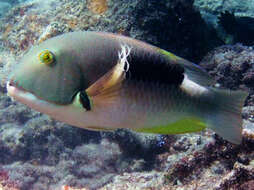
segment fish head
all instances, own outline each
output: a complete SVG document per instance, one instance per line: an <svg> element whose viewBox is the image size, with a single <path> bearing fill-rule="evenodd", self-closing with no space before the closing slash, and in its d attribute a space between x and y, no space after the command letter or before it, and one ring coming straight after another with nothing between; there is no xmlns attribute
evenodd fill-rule
<svg viewBox="0 0 254 190"><path fill-rule="evenodd" d="M39 99L52 103L64 105L69 104L73 101L74 97L84 86L85 81L82 73L78 63L74 61L76 57L75 52L71 46L63 43L57 38L53 38L43 42L40 44L30 49L23 57L10 76L9 79L8 85L16 88L24 92L31 93ZM16 95L10 92L7 86L7 89L10 95Z"/></svg>

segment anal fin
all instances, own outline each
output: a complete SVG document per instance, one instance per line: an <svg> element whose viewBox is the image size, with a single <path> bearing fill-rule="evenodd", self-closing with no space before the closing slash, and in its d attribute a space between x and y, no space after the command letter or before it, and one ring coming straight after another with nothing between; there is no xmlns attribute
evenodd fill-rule
<svg viewBox="0 0 254 190"><path fill-rule="evenodd" d="M187 117L170 124L163 126L157 126L146 128L138 128L134 130L138 132L148 133L165 134L165 135L170 134L180 134L194 132L198 132L205 129L206 128L206 124L201 120L199 118L193 117Z"/></svg>
<svg viewBox="0 0 254 190"><path fill-rule="evenodd" d="M83 127L86 129L93 131L98 131L111 132L117 130L115 129L114 129L103 127L89 126L87 127Z"/></svg>

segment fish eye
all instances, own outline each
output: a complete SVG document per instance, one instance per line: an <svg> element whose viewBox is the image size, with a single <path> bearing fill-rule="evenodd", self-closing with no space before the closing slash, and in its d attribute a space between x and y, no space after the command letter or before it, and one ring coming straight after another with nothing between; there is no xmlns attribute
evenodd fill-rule
<svg viewBox="0 0 254 190"><path fill-rule="evenodd" d="M54 54L48 50L46 50L42 51L39 55L39 57L40 63L48 65L52 65L54 62L55 61Z"/></svg>

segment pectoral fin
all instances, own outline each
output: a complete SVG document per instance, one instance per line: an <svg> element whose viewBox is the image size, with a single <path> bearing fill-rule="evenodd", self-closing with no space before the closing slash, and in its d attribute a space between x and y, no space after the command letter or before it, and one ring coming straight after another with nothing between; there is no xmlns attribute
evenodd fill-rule
<svg viewBox="0 0 254 190"><path fill-rule="evenodd" d="M126 46L123 46L121 52L119 52L119 59L117 64L109 71L99 79L87 89L86 90L87 95L92 98L93 102L95 103L102 100L102 101L107 102L105 101L113 100L117 97L119 93L123 83L126 78L126 73L128 70L129 64L127 60L127 56L128 56L130 52L130 48Z"/></svg>
<svg viewBox="0 0 254 190"><path fill-rule="evenodd" d="M105 95L109 93L114 89L114 91L118 91L116 90L121 87L121 84L125 77L125 72L119 68L122 66L119 64L118 64L115 66L108 72L99 79L86 90L87 94L91 97L101 96Z"/></svg>

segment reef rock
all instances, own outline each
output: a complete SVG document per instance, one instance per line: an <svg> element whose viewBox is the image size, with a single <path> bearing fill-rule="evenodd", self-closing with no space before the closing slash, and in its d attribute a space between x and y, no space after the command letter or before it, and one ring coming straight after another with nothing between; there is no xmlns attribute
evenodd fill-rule
<svg viewBox="0 0 254 190"><path fill-rule="evenodd" d="M254 1L250 0L241 1L237 0L223 0L225 1L217 0L195 0L194 5L197 10L199 10L206 23L212 27L216 29L218 35L224 42L228 44L232 44L238 42L244 43L246 45L254 45L254 40L253 36L254 28L253 24L254 18Z"/></svg>
<svg viewBox="0 0 254 190"><path fill-rule="evenodd" d="M6 2L0 2L0 17L4 16L4 14L6 14L11 7L11 5L8 1Z"/></svg>

